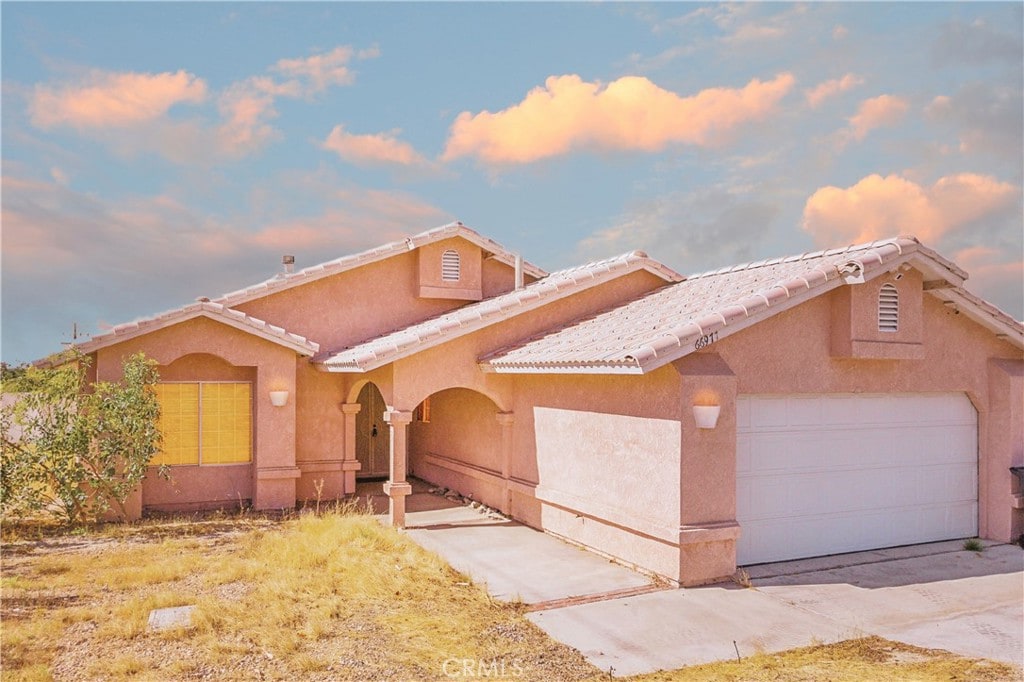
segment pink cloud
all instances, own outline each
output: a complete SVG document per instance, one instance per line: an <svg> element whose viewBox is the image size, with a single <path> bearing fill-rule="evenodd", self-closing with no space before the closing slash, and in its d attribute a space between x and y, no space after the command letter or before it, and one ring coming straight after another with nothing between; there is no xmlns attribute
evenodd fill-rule
<svg viewBox="0 0 1024 682"><path fill-rule="evenodd" d="M296 96L297 92L286 86L279 85L266 78L252 78L232 85L219 97L218 108L224 122L218 127L217 145L227 156L240 156L262 146L278 134L268 121L278 116L274 105L276 97L281 95Z"/></svg>
<svg viewBox="0 0 1024 682"><path fill-rule="evenodd" d="M862 140L871 130L881 127L895 125L906 113L909 107L907 99L891 95L882 95L877 97L865 100L861 104L856 114L848 119L850 126L850 132L855 140Z"/></svg>
<svg viewBox="0 0 1024 682"><path fill-rule="evenodd" d="M206 98L207 86L203 80L182 70L174 73L168 72L153 74L129 72L125 73L93 72L84 84L73 84L60 87L36 86L30 97L30 114L33 125L44 129L64 125L76 128L99 128L131 126L163 117L173 105L180 103L198 104Z"/></svg>
<svg viewBox="0 0 1024 682"><path fill-rule="evenodd" d="M169 115L170 108L179 103L199 104L205 102L209 93L205 81L184 71L153 74L92 72L83 83L59 86L39 85L29 94L29 111L33 124L41 128L69 126L112 147L118 154L129 157L142 153L154 153L177 163L207 164L228 159L236 159L253 153L281 135L271 122L279 115L274 105L278 99L309 97L335 85L348 85L354 82L354 73L347 65L353 58L370 59L379 54L379 48L371 47L357 52L350 46L339 46L328 52L304 58L280 60L270 68L270 73L259 74L234 82L218 93L215 99L220 120L212 122L201 117L173 118Z"/></svg>
<svg viewBox="0 0 1024 682"><path fill-rule="evenodd" d="M828 80L821 83L814 87L805 90L805 97L809 105L813 108L817 108L827 99L860 85L864 82L863 78L850 72L840 78Z"/></svg>
<svg viewBox="0 0 1024 682"><path fill-rule="evenodd" d="M605 85L583 81L578 75L552 76L540 87L534 89L519 103L499 112L461 113L452 126L443 159L448 160L471 155L488 164L527 163L581 149L658 151L672 144L713 145L722 143L742 125L766 118L796 82L791 74L781 74L769 81L752 80L742 88L709 88L689 97L683 97L661 88L644 77L624 77Z"/></svg>
<svg viewBox="0 0 1024 682"><path fill-rule="evenodd" d="M864 242L902 234L913 234L926 243L936 243L948 234L968 226L976 221L1011 209L1019 199L1020 188L992 177L965 173L942 177L929 188L896 175L869 175L847 189L829 186L818 189L806 202L803 214L803 228L813 236L819 246Z"/></svg>
<svg viewBox="0 0 1024 682"><path fill-rule="evenodd" d="M305 58L281 59L271 69L288 77L307 80L311 92L320 92L333 85L351 85L354 81L354 74L348 66L355 52L351 46L339 46L329 52L315 55ZM363 51L361 55L373 56L370 52Z"/></svg>
<svg viewBox="0 0 1024 682"><path fill-rule="evenodd" d="M409 144L400 140L395 136L399 131L359 135L346 132L342 125L337 125L322 144L323 148L334 152L343 159L357 165L371 165L394 164L404 166L418 166L427 165L428 161Z"/></svg>

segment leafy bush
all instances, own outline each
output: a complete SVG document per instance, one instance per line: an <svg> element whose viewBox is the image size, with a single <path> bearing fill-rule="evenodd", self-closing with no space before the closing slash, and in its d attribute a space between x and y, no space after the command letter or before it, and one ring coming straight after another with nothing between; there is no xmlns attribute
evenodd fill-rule
<svg viewBox="0 0 1024 682"><path fill-rule="evenodd" d="M160 443L158 424L160 410L154 387L159 378L154 362L137 353L123 362L123 379L119 382L88 382L90 358L73 351L52 359L46 366L27 366L20 371L5 373L0 406L0 434L3 446L0 473L0 510L5 515L42 511L59 517L71 525L93 520L113 508L122 519L127 516L125 501L141 482Z"/></svg>

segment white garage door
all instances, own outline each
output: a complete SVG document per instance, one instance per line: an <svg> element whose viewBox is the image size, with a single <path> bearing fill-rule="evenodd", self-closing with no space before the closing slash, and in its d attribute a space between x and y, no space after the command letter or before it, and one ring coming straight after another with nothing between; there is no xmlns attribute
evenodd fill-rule
<svg viewBox="0 0 1024 682"><path fill-rule="evenodd" d="M964 394L832 395L798 396L742 396L737 403L737 519L743 530L737 548L737 562L742 565L973 536L977 533L977 421L975 409Z"/></svg>

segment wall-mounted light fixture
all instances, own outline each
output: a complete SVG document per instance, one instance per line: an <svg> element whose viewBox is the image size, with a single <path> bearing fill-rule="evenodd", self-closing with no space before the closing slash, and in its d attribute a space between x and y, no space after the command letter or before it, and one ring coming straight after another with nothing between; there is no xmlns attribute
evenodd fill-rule
<svg viewBox="0 0 1024 682"><path fill-rule="evenodd" d="M274 391L270 391L269 394L271 404L276 407L282 407L286 405L289 397L289 391L285 390L278 390Z"/></svg>
<svg viewBox="0 0 1024 682"><path fill-rule="evenodd" d="M721 409L719 405L693 405L693 414L697 427L701 429L711 429L715 428Z"/></svg>

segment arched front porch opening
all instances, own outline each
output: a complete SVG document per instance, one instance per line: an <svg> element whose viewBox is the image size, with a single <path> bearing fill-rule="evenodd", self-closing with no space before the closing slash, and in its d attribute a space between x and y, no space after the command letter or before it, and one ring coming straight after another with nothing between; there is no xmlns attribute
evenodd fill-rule
<svg viewBox="0 0 1024 682"><path fill-rule="evenodd" d="M450 388L437 392L426 398L414 412L409 429L409 464L412 475L434 484L449 488L489 506L507 512L509 507L509 458L511 454L511 434L512 414L501 412L493 401L482 393L466 388Z"/></svg>

